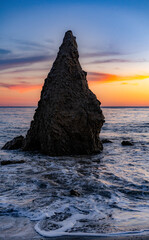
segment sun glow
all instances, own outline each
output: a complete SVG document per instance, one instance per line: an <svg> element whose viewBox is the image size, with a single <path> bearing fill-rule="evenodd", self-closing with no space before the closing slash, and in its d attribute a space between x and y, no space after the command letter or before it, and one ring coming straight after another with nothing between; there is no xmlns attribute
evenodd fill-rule
<svg viewBox="0 0 149 240"><path fill-rule="evenodd" d="M143 80L125 81L126 82L120 81L116 82L116 81L104 83L105 84L100 84L100 82L96 81L91 81L89 82L89 86L93 92L97 95L97 97L101 102L103 107L104 106L149 106L149 91L148 93L149 86L149 82L148 78Z"/></svg>

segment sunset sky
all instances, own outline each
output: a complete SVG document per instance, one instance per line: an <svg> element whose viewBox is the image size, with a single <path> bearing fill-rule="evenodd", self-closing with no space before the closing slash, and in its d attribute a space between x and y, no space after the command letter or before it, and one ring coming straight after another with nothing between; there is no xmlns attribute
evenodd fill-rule
<svg viewBox="0 0 149 240"><path fill-rule="evenodd" d="M55 58L64 35L65 31L72 30L77 39L80 56L80 60L83 70L88 72L87 78L91 89L97 96L103 106L149 106L149 0L94 0L90 1L84 0L68 0L0 0L0 106L36 106L39 99L42 86Z"/></svg>

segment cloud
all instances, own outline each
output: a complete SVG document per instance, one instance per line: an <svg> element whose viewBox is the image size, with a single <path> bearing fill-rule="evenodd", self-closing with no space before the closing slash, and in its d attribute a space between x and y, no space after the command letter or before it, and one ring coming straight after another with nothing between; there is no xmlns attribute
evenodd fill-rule
<svg viewBox="0 0 149 240"><path fill-rule="evenodd" d="M107 79L107 77L111 75L111 74L102 73L92 72L88 72L89 80L90 81L104 81L102 80Z"/></svg>
<svg viewBox="0 0 149 240"><path fill-rule="evenodd" d="M15 58L17 57L13 58L1 59L0 62L0 70L8 69L11 68L24 66L39 62L43 62L49 60L47 61L53 60L54 56L52 55L39 55L37 56L29 56L29 57Z"/></svg>
<svg viewBox="0 0 149 240"><path fill-rule="evenodd" d="M141 62L147 62L147 60L143 59L134 60L124 59L100 59L102 60L98 59L100 60L96 60L88 63L92 64L96 64L109 63L126 63Z"/></svg>
<svg viewBox="0 0 149 240"><path fill-rule="evenodd" d="M101 57L114 56L115 54L115 56L119 55L117 56L122 55L123 55L123 53L118 51L105 51L101 52L98 52L84 53L81 54L81 57L86 58Z"/></svg>
<svg viewBox="0 0 149 240"><path fill-rule="evenodd" d="M33 47L43 47L43 45L39 43L33 41L21 40L16 39L14 40L16 43L20 43L19 44Z"/></svg>
<svg viewBox="0 0 149 240"><path fill-rule="evenodd" d="M0 55L5 55L11 53L11 51L6 49L0 49Z"/></svg>
<svg viewBox="0 0 149 240"><path fill-rule="evenodd" d="M88 80L91 82L105 83L118 82L123 82L120 84L128 84L127 80L128 81L135 80L139 80L148 79L149 77L149 75L139 75L123 76L111 74L94 72L89 72L88 75ZM30 84L33 80L37 80L37 78L35 77L28 78L18 77L17 80L19 80L19 82L14 84L8 83L0 82L0 88L6 88L12 90L19 91L17 92L23 93L28 91L37 90L37 89L41 90L42 86L42 84ZM135 86L138 83L134 83ZM15 77L14 81L17 79ZM26 81L29 80L28 82Z"/></svg>
<svg viewBox="0 0 149 240"><path fill-rule="evenodd" d="M42 43L37 42L28 40L24 40L16 39L12 38L11 41L14 41L12 42L16 45L16 49L17 48L24 51L29 51L27 50L32 51L40 52L43 51L41 52L45 51L44 52L50 49L50 50L52 49L53 51L53 46L50 44L53 44L53 41L49 39L49 41L46 41Z"/></svg>
<svg viewBox="0 0 149 240"><path fill-rule="evenodd" d="M46 67L42 66L37 68L38 67L34 67L34 69L31 65L31 67L25 66L18 66L21 68L11 69L13 68L7 69L6 68L7 74L10 74L20 73L33 72L37 72L35 73L39 72L42 73L40 72L46 71L46 72L50 70L50 65L49 65Z"/></svg>
<svg viewBox="0 0 149 240"><path fill-rule="evenodd" d="M4 56L0 58L0 70L1 70L18 67L25 66L29 65L34 63L47 61L54 60L55 54L56 56L55 51L51 45L52 44L52 40L48 42L44 41L46 42L41 43L37 41L23 40L22 38L22 40L11 38L8 40L10 41L14 44L11 44L13 51L1 48L0 49L0 56Z"/></svg>
<svg viewBox="0 0 149 240"><path fill-rule="evenodd" d="M139 80L148 79L149 77L149 75L137 75L123 76L111 74L104 73L90 72L87 74L89 75L88 80L93 82L93 81L102 83L106 83L120 81L124 81Z"/></svg>
<svg viewBox="0 0 149 240"><path fill-rule="evenodd" d="M30 49L35 50L33 49L40 51L38 50L43 50L44 49L45 51L46 46L42 44L36 42L24 40L19 40L15 39L14 42L18 45L16 46L24 50L32 50Z"/></svg>
<svg viewBox="0 0 149 240"><path fill-rule="evenodd" d="M49 38L50 39L45 39L45 41L43 41L43 43L39 42L37 38L37 41L35 41L24 39L20 39L12 38L13 37L9 38L9 40L14 42L15 43L19 44L20 45L24 45L34 47L45 47L44 43L51 43L55 42L53 40Z"/></svg>
<svg viewBox="0 0 149 240"><path fill-rule="evenodd" d="M4 83L0 82L0 88L5 88L17 91L21 93L22 93L33 90L40 89L42 88L42 85L40 84L29 84L24 81L21 82L17 84L12 84Z"/></svg>
<svg viewBox="0 0 149 240"><path fill-rule="evenodd" d="M91 59L93 60L86 63L87 64L96 64L113 63L127 63L148 62L148 60L144 59L130 59L122 58L122 56L127 55L133 54L131 53L126 53L119 51L112 51L108 50L110 51L93 52L88 53L87 51L87 53L83 53L81 54L81 58ZM96 58L95 59L95 60L92 59ZM113 59L112 57L113 55ZM118 57L120 58L117 58Z"/></svg>

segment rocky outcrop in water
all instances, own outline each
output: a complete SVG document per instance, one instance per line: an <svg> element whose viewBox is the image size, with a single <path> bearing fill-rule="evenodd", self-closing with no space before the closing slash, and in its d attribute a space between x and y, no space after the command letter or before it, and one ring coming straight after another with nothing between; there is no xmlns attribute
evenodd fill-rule
<svg viewBox="0 0 149 240"><path fill-rule="evenodd" d="M108 139L103 139L100 141L104 144L105 143L112 143L112 141Z"/></svg>
<svg viewBox="0 0 149 240"><path fill-rule="evenodd" d="M135 144L132 142L127 140L126 142L125 140L121 142L121 145L126 146L133 146Z"/></svg>
<svg viewBox="0 0 149 240"><path fill-rule="evenodd" d="M43 153L56 156L61 155L89 154L98 152L102 150L102 144L99 138L99 134L104 121L104 117L100 108L100 103L92 92L88 87L86 77L87 73L82 70L78 59L79 57L76 40L71 31L67 31L65 34L62 45L60 46L58 54L50 72L45 80L45 82L41 93L41 97L32 122L30 128L27 133L23 150L37 150Z"/></svg>
<svg viewBox="0 0 149 240"><path fill-rule="evenodd" d="M25 161L23 160L3 160L0 162L2 166L3 165L7 165L14 164L18 164L25 163Z"/></svg>
<svg viewBox="0 0 149 240"><path fill-rule="evenodd" d="M22 147L24 142L24 138L22 135L20 136L15 137L13 140L7 142L2 148L2 149L6 150L5 149L9 150L13 150L18 149Z"/></svg>

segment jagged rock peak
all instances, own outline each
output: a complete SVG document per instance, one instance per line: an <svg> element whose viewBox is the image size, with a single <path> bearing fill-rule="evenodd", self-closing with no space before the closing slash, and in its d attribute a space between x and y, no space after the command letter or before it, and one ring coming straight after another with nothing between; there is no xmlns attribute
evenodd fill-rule
<svg viewBox="0 0 149 240"><path fill-rule="evenodd" d="M41 97L34 115L34 117L22 146L23 150L37 150L46 154L55 156L64 155L90 154L102 151L102 144L99 138L99 134L104 121L104 117L100 108L100 103L92 92L88 87L86 76L86 72L82 70L81 66L78 59L79 57L76 40L71 31L66 31L62 44L59 49L59 51L51 69L46 79L41 93Z"/></svg>
<svg viewBox="0 0 149 240"><path fill-rule="evenodd" d="M63 44L70 42L72 42L77 48L76 38L77 37L73 36L73 34L71 30L68 30L65 34L63 40Z"/></svg>
<svg viewBox="0 0 149 240"><path fill-rule="evenodd" d="M71 32L70 30L66 32L62 43L60 47L59 46L59 51L57 55L57 57L49 74L52 74L55 69L56 68L63 69L63 72L67 70L71 71L70 70L76 63L81 70L81 67L78 61L79 56L77 43L76 41L76 37L73 36L72 31Z"/></svg>
<svg viewBox="0 0 149 240"><path fill-rule="evenodd" d="M76 50L77 52L78 45L77 47L76 37L74 37L72 31L71 32L70 30L66 32L64 37L63 42L59 49L61 50L65 50L67 52L71 52L72 50Z"/></svg>

